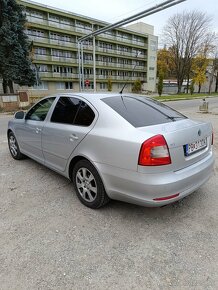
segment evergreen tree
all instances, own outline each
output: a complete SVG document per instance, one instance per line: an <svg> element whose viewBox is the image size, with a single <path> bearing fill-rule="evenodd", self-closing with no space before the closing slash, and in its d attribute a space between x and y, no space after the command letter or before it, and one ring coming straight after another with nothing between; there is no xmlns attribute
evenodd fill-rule
<svg viewBox="0 0 218 290"><path fill-rule="evenodd" d="M26 20L26 17L22 5L17 4L15 0L0 0L0 76L3 80L2 84L4 93L8 93L8 86L12 94L14 92L13 87L13 82L22 86L26 85L30 86L35 84L35 74L31 67L31 62L29 58L29 46L28 38L24 32Z"/></svg>
<svg viewBox="0 0 218 290"><path fill-rule="evenodd" d="M159 96L161 96L163 91L163 74L161 71L159 74L159 78L157 88Z"/></svg>

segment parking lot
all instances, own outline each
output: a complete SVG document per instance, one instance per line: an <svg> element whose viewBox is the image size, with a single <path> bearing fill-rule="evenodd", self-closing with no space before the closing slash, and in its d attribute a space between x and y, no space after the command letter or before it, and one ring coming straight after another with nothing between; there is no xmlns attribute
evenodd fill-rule
<svg viewBox="0 0 218 290"><path fill-rule="evenodd" d="M177 203L161 208L147 208L114 201L110 202L106 207L98 210L91 210L82 205L74 194L72 184L66 179L30 159L16 161L11 158L8 150L6 136L7 121L10 117L0 113L0 289L128 289L218 289L218 195L217 158L213 177L207 183L194 193ZM210 120L213 125L215 138L214 151L217 152L218 144L218 98L214 98L210 106L210 114L199 113L197 102L187 101L188 105L180 106L179 102L170 104L193 119Z"/></svg>

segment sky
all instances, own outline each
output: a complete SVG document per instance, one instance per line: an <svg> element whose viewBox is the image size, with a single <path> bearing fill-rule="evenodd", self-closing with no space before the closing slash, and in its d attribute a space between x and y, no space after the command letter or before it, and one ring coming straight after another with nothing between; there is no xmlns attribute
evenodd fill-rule
<svg viewBox="0 0 218 290"><path fill-rule="evenodd" d="M110 23L114 23L118 21L152 7L165 1L163 0L95 0L35 0L34 2L42 3L42 4L61 9L93 18L105 21ZM186 0L186 1L162 11L147 17L139 20L154 26L154 34L160 37L163 33L163 28L170 16L183 11L188 11L197 10L203 12L212 17L212 30L218 33L218 0Z"/></svg>

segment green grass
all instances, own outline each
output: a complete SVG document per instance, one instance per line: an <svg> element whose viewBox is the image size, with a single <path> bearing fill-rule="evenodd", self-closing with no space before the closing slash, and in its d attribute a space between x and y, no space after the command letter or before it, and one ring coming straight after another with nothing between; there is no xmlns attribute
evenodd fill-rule
<svg viewBox="0 0 218 290"><path fill-rule="evenodd" d="M181 94L169 95L162 95L161 97L157 96L153 97L155 99L162 101L167 101L184 100L199 99L210 97L218 97L218 93L213 93L209 94L207 93L203 93L197 94L197 93L190 95L192 94L188 94L182 93Z"/></svg>

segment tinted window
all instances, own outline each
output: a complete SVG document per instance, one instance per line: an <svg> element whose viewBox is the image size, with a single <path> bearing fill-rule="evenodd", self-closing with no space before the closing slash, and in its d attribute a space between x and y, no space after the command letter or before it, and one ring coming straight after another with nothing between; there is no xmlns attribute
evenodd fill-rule
<svg viewBox="0 0 218 290"><path fill-rule="evenodd" d="M72 125L89 126L92 122L94 119L95 115L91 108L84 102L83 101L76 98L70 97L60 97L59 101L57 103L51 118L51 122L70 124Z"/></svg>
<svg viewBox="0 0 218 290"><path fill-rule="evenodd" d="M33 107L29 110L25 118L26 119L38 121L44 121L50 108L52 104L55 99L55 97L51 97L53 98L48 98L43 100L38 103Z"/></svg>
<svg viewBox="0 0 218 290"><path fill-rule="evenodd" d="M135 127L140 127L170 122L186 118L185 116L165 105L149 98L142 97L120 96L110 97L102 99L102 100L119 114L131 124Z"/></svg>
<svg viewBox="0 0 218 290"><path fill-rule="evenodd" d="M92 123L95 117L95 115L91 108L84 102L81 102L80 107L74 122L75 125L88 126Z"/></svg>

